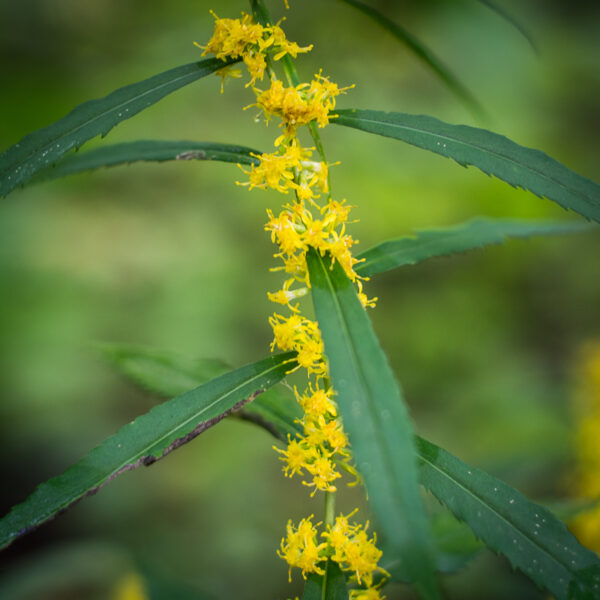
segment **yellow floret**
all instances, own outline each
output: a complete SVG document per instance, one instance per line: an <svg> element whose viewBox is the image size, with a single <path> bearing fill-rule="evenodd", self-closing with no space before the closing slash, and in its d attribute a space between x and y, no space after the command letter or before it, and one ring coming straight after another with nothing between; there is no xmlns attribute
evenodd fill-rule
<svg viewBox="0 0 600 600"><path fill-rule="evenodd" d="M291 571L293 567L301 568L304 579L307 573L313 573L324 574L324 570L317 565L325 558L326 543L317 543L317 527L319 523L312 525L313 514L306 519L302 519L295 529L290 519L287 524L286 529L286 537L282 539L278 555L285 560L289 565L289 579L291 582Z"/></svg>

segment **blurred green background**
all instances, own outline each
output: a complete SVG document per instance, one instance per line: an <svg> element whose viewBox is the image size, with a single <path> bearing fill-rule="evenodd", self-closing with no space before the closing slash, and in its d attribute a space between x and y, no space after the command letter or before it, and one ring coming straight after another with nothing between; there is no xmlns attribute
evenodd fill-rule
<svg viewBox="0 0 600 600"><path fill-rule="evenodd" d="M234 165L185 162L179 164L137 165L83 175L16 191L0 205L0 348L2 513L158 400L119 378L94 347L94 341L140 343L192 357L219 357L237 367L267 355L271 339L266 292L279 286L270 241L263 229L266 208L279 206L279 196L234 185L243 175ZM533 498L566 497L572 443L569 405L578 350L585 341L600 336L600 237L592 234L519 241L378 276L367 287L380 301L370 315L408 399L417 431L460 457L505 479ZM287 520L322 510L298 481L285 480L268 434L244 423L227 421L157 464L125 475L5 551L0 558L0 597L10 599L109 598L122 574L138 570L155 583L164 598L289 598L302 592L301 576L288 585L286 565L274 554ZM297 64L306 79L320 68L340 85L356 84L338 106L431 114L449 122L482 125L527 146L539 148L585 176L599 181L600 129L600 12L597 2L498 1L532 32L540 52L536 55L515 28L476 0L376 1L370 2L427 42L473 91L491 116L479 123L414 56L356 11L336 0L291 0L292 10L285 13L282 0L269 0L274 16L288 15L284 26L290 39L316 47ZM0 63L2 71L0 150L65 115L73 106L174 66L200 59L192 41L205 42L213 32L209 7L230 18L249 8L243 0L149 2L142 0L0 0ZM356 206L352 231L362 248L422 228L453 224L477 215L535 218L576 218L551 203L421 150L344 128L331 127L322 132L329 159L342 162L331 170L335 195ZM253 121L252 94L238 81L229 82L221 96L218 79L211 76L181 90L109 133L107 143L147 138L216 141L269 149L278 130ZM532 599L545 597L501 559L483 551L464 572L443 579L449 598ZM413 597L400 585L387 592L389 599ZM357 496L340 501L349 508Z"/></svg>

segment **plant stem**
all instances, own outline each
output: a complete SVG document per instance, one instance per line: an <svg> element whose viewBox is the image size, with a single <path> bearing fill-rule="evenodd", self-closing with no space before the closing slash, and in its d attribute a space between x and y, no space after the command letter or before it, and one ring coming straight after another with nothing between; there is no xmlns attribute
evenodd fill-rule
<svg viewBox="0 0 600 600"><path fill-rule="evenodd" d="M264 26L273 23L269 12L262 0L250 0L251 8L255 19ZM284 69L289 85L295 87L299 85L300 81L292 58L287 54L281 58L281 63ZM309 131L322 162L327 163L325 152L315 121L308 124ZM327 181L328 189L327 196L329 200L331 197L331 187L330 176L328 172Z"/></svg>
<svg viewBox="0 0 600 600"><path fill-rule="evenodd" d="M334 525L335 517L335 508L336 492L325 492L325 510L324 523L326 527Z"/></svg>

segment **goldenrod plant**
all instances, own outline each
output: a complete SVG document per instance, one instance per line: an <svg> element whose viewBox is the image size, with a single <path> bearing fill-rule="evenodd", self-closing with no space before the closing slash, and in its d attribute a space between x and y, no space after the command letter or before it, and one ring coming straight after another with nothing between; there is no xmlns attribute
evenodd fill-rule
<svg viewBox="0 0 600 600"><path fill-rule="evenodd" d="M322 512L281 524L282 538L277 553L287 564L290 577L305 580L304 599L383 600L388 584L399 580L411 586L420 598L442 599L440 558L421 488L427 490L492 551L505 556L513 566L558 599L600 599L600 558L580 543L557 517L510 486L415 434L403 395L372 326L370 313L382 299L369 296L369 277L424 260L499 243L510 237L586 232L598 235L590 221L600 221L600 187L537 150L523 147L498 134L476 127L448 124L429 116L339 107L351 103L355 82L334 82L327 73L327 64L303 79L295 66L314 46L287 39L283 21L273 22L264 0L251 0L246 12L225 16L214 6L214 33L195 43L201 59L120 89L105 97L82 104L56 123L26 136L0 156L0 192L5 195L27 183L135 161L212 160L234 163L239 168L233 182L250 190L257 209L266 213L265 231L275 246L273 264L264 265L280 277L278 289L264 291L277 308L264 322L272 328L271 356L232 371L218 363L211 365L212 375L179 396L168 383L160 391L174 396L122 428L61 475L44 483L0 521L0 546L6 547L128 470L152 464L229 416L241 416L268 430L276 440L273 455L287 478L300 478L308 496L321 499ZM538 221L475 218L454 227L424 231L415 236L386 241L357 254L351 210L360 199L339 197L334 182L344 169L326 150L320 130L338 125L398 140L479 169L515 187L524 188L582 216L587 220ZM66 154L155 103L168 94L211 73L221 77L221 93L228 93L227 78L243 78L254 100L239 109L272 128L274 145L264 151L214 142L142 141L103 146L71 157ZM475 115L483 112L470 93L418 39L364 2L344 0L367 18L374 19L430 66ZM363 517L358 507L342 512L336 508L336 498L348 484L363 490L370 512ZM145 597L143 582L134 573L121 580L115 598ZM259 208L262 190L281 194L281 209ZM580 433L583 460L597 430ZM579 491L584 495L600 493L592 478ZM263 398L262 392L281 383L282 394ZM145 374L139 383L153 388L152 375ZM292 20L294 4L273 0L285 5ZM598 384L596 362L591 375Z"/></svg>

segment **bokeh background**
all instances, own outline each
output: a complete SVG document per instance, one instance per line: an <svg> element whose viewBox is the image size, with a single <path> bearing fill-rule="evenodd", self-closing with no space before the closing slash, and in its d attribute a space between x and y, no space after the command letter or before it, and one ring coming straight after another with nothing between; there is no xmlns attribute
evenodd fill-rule
<svg viewBox="0 0 600 600"><path fill-rule="evenodd" d="M267 355L270 338L266 292L278 286L270 240L263 230L267 208L279 205L278 195L235 186L244 176L233 164L187 163L132 165L17 190L0 204L0 428L1 512L25 498L39 482L57 474L118 428L159 401L119 377L94 346L99 341L141 344L191 357L217 357L237 367ZM367 289L381 301L370 315L403 388L418 432L460 457L505 479L536 500L569 497L573 447L571 402L580 347L600 336L600 237L590 234L519 241L378 276ZM226 421L157 464L128 473L5 551L0 558L0 597L8 599L111 598L122 577L135 572L152 580L166 598L289 598L302 592L301 576L288 585L286 565L274 554L287 519L322 510L298 481L284 480L269 435L242 422ZM527 146L540 148L583 175L600 179L600 13L597 2L498 1L532 33L538 52L507 22L476 0L370 1L430 45L476 95L490 116L478 122L417 58L359 13L336 0L291 0L292 10L284 12L282 0L268 2L274 15L285 15L288 38L316 47L297 64L306 79L320 68L341 85L357 84L338 105L430 114L450 122L485 126ZM248 7L241 0L148 2L143 0L0 0L0 150L66 114L73 106L177 65L200 59L192 41L205 42L212 33L211 7L221 16L236 16ZM362 248L422 228L455 224L476 215L534 218L577 218L551 203L411 146L332 126L323 132L329 159L342 161L332 172L335 195L356 205L353 233ZM220 95L218 78L208 77L181 90L109 133L106 143L148 138L216 141L269 149L277 129L254 122L253 95L235 80ZM464 571L443 580L449 598L532 599L545 597L501 559L484 550ZM412 597L401 585L389 590L389 599Z"/></svg>

